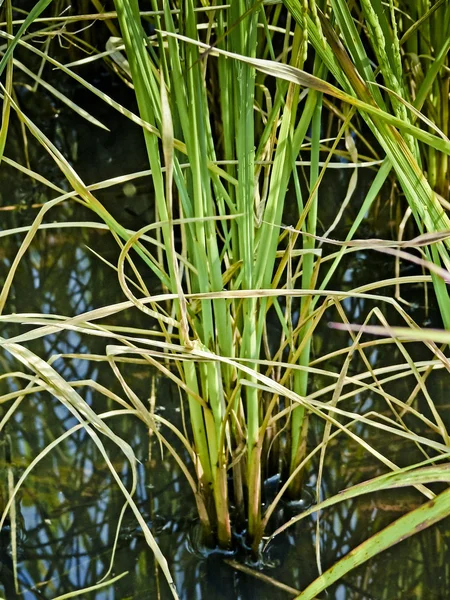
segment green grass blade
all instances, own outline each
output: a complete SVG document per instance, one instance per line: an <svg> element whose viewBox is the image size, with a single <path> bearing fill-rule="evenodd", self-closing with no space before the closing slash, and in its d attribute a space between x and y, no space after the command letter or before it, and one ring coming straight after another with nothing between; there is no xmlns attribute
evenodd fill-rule
<svg viewBox="0 0 450 600"><path fill-rule="evenodd" d="M324 573L305 589L295 600L313 600L320 593L339 580L349 572L373 557L409 537L429 527L450 515L450 490L446 490L436 497L418 508L400 518L393 523L358 546Z"/></svg>
<svg viewBox="0 0 450 600"><path fill-rule="evenodd" d="M7 49L0 62L0 75L2 74L4 69L8 62L15 48L19 42L22 36L26 30L39 16L52 1L53 0L39 0L33 7L29 13L12 41L8 46Z"/></svg>

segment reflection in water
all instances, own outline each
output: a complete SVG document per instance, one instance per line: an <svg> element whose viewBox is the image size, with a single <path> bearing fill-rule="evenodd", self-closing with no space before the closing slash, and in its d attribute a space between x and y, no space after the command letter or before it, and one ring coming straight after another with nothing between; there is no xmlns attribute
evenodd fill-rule
<svg viewBox="0 0 450 600"><path fill-rule="evenodd" d="M128 573L123 579L88 596L97 600L168 598L172 597L130 510L126 511L120 530L116 529L124 501L98 449L82 428L66 438L36 465L22 487L16 502L16 532L13 540L9 521L0 534L0 595L6 598L47 599L95 584L108 572L117 535L112 574ZM111 428L130 443L140 461L136 502L168 560L182 599L278 599L293 595L251 575L238 572L217 555L201 556L194 551L196 524L194 500L181 470L148 433L142 422L132 416L109 419ZM118 247L104 230L60 229L40 231L21 263L4 313L35 313L72 315L123 300L114 274L90 249L115 263ZM324 597L353 600L359 599L446 598L449 578L448 522L444 522L387 551L348 575ZM66 408L45 392L24 395L2 434L0 505L5 506L9 488L43 449L78 422ZM337 505L320 515L322 565L325 569L373 533L424 501L418 491L395 491ZM68 331L33 340L27 346L42 357L55 357L54 366L67 381L83 381L78 390L97 413L111 410L114 405L97 392L93 381L120 395L121 390L108 365L82 357L105 353L106 340ZM263 573L300 590L318 575L314 553L316 517L301 522L272 542L263 558ZM329 444L321 491L323 498L387 470L358 444L341 437ZM32 187L7 165L1 169L2 206L23 204L24 211L4 211L3 228L29 224L36 213L29 205L47 200L38 184ZM146 402L152 390L152 378L156 378L158 393L157 408L182 429L178 395L168 382L146 368L126 364L122 369L129 386ZM417 448L385 432L375 432L358 423L352 430L399 465L410 463L412 452L421 456ZM370 256L370 266L363 252L352 254L335 277L350 286L373 279L374 270L387 277L385 258ZM136 228L149 221L152 208L146 186L134 188L125 225ZM363 412L385 410L384 400L366 390L349 395L341 408ZM89 162L81 150L76 167L89 182L110 176L110 161L105 161L105 173L92 172L94 148L104 151L106 142L98 139L91 149ZM387 356L382 346L367 353L372 368L405 362L398 348L390 344ZM54 209L53 218L59 221L93 220L93 216L71 202ZM130 489L131 472L118 447L105 442L112 464ZM4 238L0 255L2 276L7 272L22 236ZM360 322L371 308L363 299L346 299L343 304L352 322ZM343 345L343 337L326 335L326 326L315 342L322 356ZM111 324L146 327L145 317L131 309L110 319ZM415 384L410 377L399 379L386 387L392 395L406 401ZM128 125L126 140L120 135L121 144L129 144L128 157L140 156L141 139L139 130ZM82 151L87 125L83 123L59 144L68 156L75 140ZM101 200L111 211L124 209L121 188L101 192ZM437 405L445 403L443 378L436 372L429 377L428 384ZM27 385L18 376L0 380L1 392L7 394ZM18 364L5 352L0 357L2 372L21 371ZM2 323L2 337L11 337L22 333L20 323ZM309 443L312 448L322 438L323 424L313 421ZM284 504L274 518L273 528L291 517L293 508ZM19 596L15 591L12 541L17 542ZM310 468L309 495L315 496L316 461ZM355 373L364 370L361 357L355 357L350 368ZM57 183L60 177L49 161L47 176ZM327 385L318 375L313 384L316 391ZM182 456L189 460L175 439L170 439ZM442 406L443 419L448 423L448 406ZM122 122L111 121L111 129L124 127ZM111 144L106 148L109 158L116 152ZM124 173L142 167L134 162ZM417 359L422 348L410 349ZM341 364L327 365L338 372ZM425 318L418 310L415 319ZM418 410L428 411L425 403ZM387 320L396 320L393 312Z"/></svg>

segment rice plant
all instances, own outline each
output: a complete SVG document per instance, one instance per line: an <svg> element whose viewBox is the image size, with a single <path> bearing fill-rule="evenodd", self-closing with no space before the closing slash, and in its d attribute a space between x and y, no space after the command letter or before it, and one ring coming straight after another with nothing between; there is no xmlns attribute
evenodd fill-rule
<svg viewBox="0 0 450 600"><path fill-rule="evenodd" d="M358 86L356 92L344 81L334 46L328 44L314 4L306 16L296 6L293 15L298 21L289 40L284 39L280 60L269 62L259 56L275 55L274 43L261 4L235 3L229 10L218 10L217 20L199 21L193 2L186 2L175 21L166 3L164 17L155 17L156 36L154 52L147 51L146 38L139 22L138 6L117 3L117 12L130 70L142 118L159 130L166 172L163 177L157 137L147 130L145 134L161 227L161 239L167 251L166 262L157 266L166 276L163 282L178 299L171 311L179 323L179 342L228 359L246 359L247 367L257 371L265 340L268 311L272 308L277 312L289 352L288 363L308 366L314 319L312 310L317 298L305 291L314 289L320 263L315 257L322 105L322 94L336 90L324 82L325 67L317 57L311 78L303 77L301 69L306 59L308 35L322 61L350 96L372 106L370 124L394 165L419 226L434 232L437 226L447 227L447 218L424 178L411 190L419 168L415 137L420 135L407 117L403 103L395 114L399 126L407 126L410 149L402 148L403 140L384 118L386 105L379 98L378 87ZM197 400L189 400L203 494L210 494L208 519L222 547L230 547L231 536L226 465L245 439L246 453L238 461L232 458L235 505L242 506L246 495L248 538L259 543L261 527L261 453L265 443L266 428L279 398L275 397L264 412L261 406L261 395L252 377L242 385L242 375L228 363L218 366L207 362L196 369L190 363L182 365L183 379L190 391L200 395L206 404L202 411ZM283 209L295 162L309 129L311 136L309 198L303 198L298 184L295 188L299 219L287 251L280 246ZM298 495L307 426L307 411L299 405L289 417L287 442L290 449L291 494ZM297 274L303 294L298 321L293 318L290 299L284 309L276 298L258 298L265 291L294 287ZM270 86L267 74L289 82L279 81L263 122L255 124L257 88ZM176 209L182 244L180 254L190 263L180 270L172 226ZM307 395L307 370L292 374L292 389L300 396ZM182 173L174 140L184 141L190 166ZM207 296L193 312L185 293L220 294L212 299ZM435 279L445 322L449 303L441 278ZM310 87L305 101L301 103L297 82ZM342 26L354 27L349 13L344 13ZM208 168L224 160L224 174ZM448 261L445 243L439 243L442 260ZM131 244L129 240L122 252L119 271ZM298 249L294 241L300 232L306 233ZM264 158L268 166L262 171L256 166ZM356 69L348 60L347 71ZM226 299L219 296L226 289Z"/></svg>
<svg viewBox="0 0 450 600"><path fill-rule="evenodd" d="M41 315L21 317L28 331L11 339L1 338L1 347L34 374L28 386L45 388L75 415L80 423L63 437L83 426L95 441L155 553L168 581L172 583L169 570L132 498L136 482L129 492L108 459L98 433L118 445L134 469L135 457L127 441L117 437L104 420L124 410L141 419L179 465L190 482L206 546L231 551L236 533L244 536L254 558L259 558L271 531L270 521L283 497L299 500L311 465L318 459L317 485L318 505L296 517L295 522L348 497L399 485L415 485L429 501L371 539L318 578L300 597L310 599L370 556L448 514L447 491L437 496L424 484L448 479L444 468L415 463L403 470L354 432L355 424L395 435L446 460L449 441L446 425L426 388L427 370L448 369L448 360L434 342L448 342L445 332L424 339L432 358L418 366L408 353L406 338L423 339L423 333L399 301L379 291L394 286L431 282L445 328L450 327L448 232L448 99L447 54L450 43L448 5L438 2L410 23L402 6L364 0L350 9L347 3L235 1L229 5L152 2L152 10L143 13L137 1L115 0L106 50L67 66L39 47L32 34L24 35L31 22L36 26L49 2L38 2L14 36L9 12L0 70L7 68L0 147L3 156L11 110L57 165L71 187L68 192L25 166L14 167L47 185L58 196L44 203L30 228L8 230L5 235L26 234L16 255L11 261L0 296L0 310L4 311L20 262L45 224L46 214L70 198L98 215L117 242L118 256L114 269L127 302L68 317ZM156 219L130 232L95 196L99 188L135 180L140 174L132 173L87 186L59 149L25 113L13 92L14 69L19 69L15 47L57 67L143 129ZM104 356L95 358L109 363L124 398L100 391L123 408L100 417L51 364L27 348L29 342L66 329L109 340ZM330 439L349 436L392 473L320 503L320 487ZM392 169L419 234L411 241L354 239ZM157 369L179 387L188 427L183 431L147 408L120 372L123 360ZM341 289L336 274L349 255L362 249L417 263L430 274L391 278L354 289ZM367 350L393 344L404 359L397 376L408 374L426 399L430 415L414 409L414 396L408 404L388 393L389 368L375 373ZM75 69L104 57L135 94L139 116L85 80ZM353 171L346 198L326 230L321 225L323 185L325 171L339 160ZM342 242L330 236L342 223L357 183L362 151L378 171ZM334 315L347 332L342 348L322 357L313 350L315 334ZM359 391L380 395L389 406L389 415L356 413L344 404ZM107 319L133 306L143 313L141 331L114 328ZM370 307L355 332L344 307L347 299L360 299ZM263 508L263 481L274 475L281 477L277 498ZM54 95L97 128L104 125L52 87ZM322 424L322 441L312 449L308 446L308 426L311 419ZM408 332L391 330L380 307L389 306ZM429 439L405 424L405 414L434 431ZM192 461L187 465L163 430L173 433ZM372 333L373 320L381 325L384 338L363 343L362 336ZM34 461L11 493L4 510L3 521L14 505L14 498ZM355 376L349 373L357 355L366 369ZM53 36L60 26L57 20L38 36ZM311 386L311 376L330 380L321 389ZM150 290L143 277L150 271L159 283ZM320 524L317 520L317 558L320 572ZM92 228L101 226L74 221L66 226ZM317 364L336 359L339 371ZM5 396L15 401L30 390ZM17 322L17 315L4 315L4 322ZM332 134L325 136L327 119ZM14 414L14 403L4 422ZM40 86L45 80L32 74ZM424 76L424 61L431 61Z"/></svg>

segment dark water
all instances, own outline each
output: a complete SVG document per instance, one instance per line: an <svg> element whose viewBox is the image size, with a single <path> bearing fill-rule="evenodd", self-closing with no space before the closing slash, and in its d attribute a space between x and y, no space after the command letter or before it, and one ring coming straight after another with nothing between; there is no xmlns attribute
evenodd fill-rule
<svg viewBox="0 0 450 600"><path fill-rule="evenodd" d="M0 598L50 599L95 584L109 568L123 498L95 444L82 429L63 441L36 465L21 488L17 504L17 543L19 595L15 592L9 523L0 534ZM316 520L308 518L273 541L263 558L263 567L249 566L253 573L240 572L218 555L202 556L195 552L197 528L194 499L181 470L135 416L110 419L113 430L129 442L139 460L136 502L168 561L181 599L280 599L294 596L257 577L261 573L300 591L318 575L314 551ZM115 275L91 250L114 262L118 251L110 235L101 229L51 228L39 233L21 262L4 314L18 313L75 314L123 300ZM321 598L354 600L447 599L450 580L449 524L446 520L370 560L324 593ZM57 106L41 91L39 111L25 92L22 100L32 116L70 160L87 183L147 168L140 131L123 118L73 87L74 97L108 125L112 133L102 132ZM8 472L15 482L41 450L77 423L67 410L46 392L25 396L1 433L1 501L7 497ZM321 515L321 558L325 569L372 534L424 501L417 491L399 490L340 504ZM71 331L36 339L27 346L42 357L60 356L53 365L66 380L86 382L76 389L98 413L114 408L90 383L94 381L120 394L120 388L108 364L80 358L88 354L104 354L106 341ZM130 509L120 528L112 574L128 573L113 585L79 596L103 600L168 598L172 597ZM386 470L350 440L330 443L321 492L324 498ZM29 224L37 212L32 206L50 198L48 191L3 163L0 176L2 230ZM152 220L152 197L148 179L138 179L133 195L119 185L98 193L98 198L125 226L136 229ZM179 396L171 384L147 367L126 364L120 367L130 387L147 403L155 385L158 411L182 428ZM393 264L383 256L354 253L335 276L350 286L393 275ZM354 430L368 442L402 466L421 456L413 444L359 427ZM328 206L344 198L349 173L333 171L325 181L321 201ZM414 305L409 308L416 321L439 324L432 298L430 311L424 311L421 286L411 286L404 295ZM60 186L64 181L52 161L30 140L30 164ZM449 423L445 377L437 371L427 379L428 390ZM371 237L389 234L390 206L386 201L364 226ZM48 221L95 220L94 216L70 201L55 209ZM0 275L3 279L24 235L2 237ZM315 355L323 355L343 345L341 334L330 335L325 323L315 342ZM111 461L128 487L132 486L130 469L119 448L105 442ZM376 396L365 394L355 396L343 406L350 410L384 410ZM387 353L377 350L367 354L373 368L404 361L392 345ZM6 156L22 162L24 157L18 123L13 121ZM133 309L116 315L109 323L145 328L147 318ZM344 302L350 320L360 322L371 306L358 299ZM389 386L390 393L406 400L414 387L413 379L404 377ZM349 223L370 182L370 174L362 177L348 214ZM314 501L317 463L311 465L304 502ZM25 331L22 325L1 320L1 336L8 338ZM0 355L1 373L23 370L4 350ZM101 84L124 103L132 102L120 86L107 79ZM0 379L3 395L27 384L17 378ZM309 443L311 448L321 439L321 423L312 422ZM414 359L430 358L422 346L409 347ZM3 418L12 401L0 403L0 414ZM314 390L324 384L318 377L311 382ZM285 506L279 522L292 516ZM356 361L351 366L356 371L364 366ZM428 410L421 397L418 410ZM386 317L395 323L392 310Z"/></svg>

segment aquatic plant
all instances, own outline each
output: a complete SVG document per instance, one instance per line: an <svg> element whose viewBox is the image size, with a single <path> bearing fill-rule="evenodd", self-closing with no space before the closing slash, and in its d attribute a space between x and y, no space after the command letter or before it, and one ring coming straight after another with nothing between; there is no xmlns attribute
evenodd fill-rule
<svg viewBox="0 0 450 600"><path fill-rule="evenodd" d="M444 25L428 36L428 21L449 13L442 2L420 16L412 27L398 7L364 0L351 12L346 2L333 0L325 7L313 2L234 2L229 5L198 6L193 1L152 3L153 11L142 14L137 1L115 0L116 12L108 20L112 34L105 52L66 66L23 35L50 2L38 2L13 38L10 11L7 19L6 46L0 69L7 68L0 148L3 154L11 109L53 159L71 186L69 193L24 166L14 166L59 194L44 204L10 265L0 297L0 310L4 309L20 261L42 226L45 215L70 197L97 214L114 236L118 246L117 278L128 302L65 318L40 314L20 318L30 329L13 339L1 339L1 346L35 374L27 390L7 395L8 402L43 385L75 415L109 461L97 431L119 446L133 466L136 461L127 440L120 439L49 362L23 345L62 330L72 330L110 340L104 355L122 389L124 398L100 391L123 407L108 415L136 414L174 458L191 485L207 545L227 550L233 545L233 531L245 532L254 556L259 555L272 516L284 495L299 500L312 461L317 459L317 501L330 440L347 435L394 473L342 493L340 499L402 484L416 486L431 501L402 518L388 531L381 531L313 583L300 597L310 599L360 562L448 513L447 491L437 497L425 484L447 478L446 469L414 463L402 470L353 431L355 424L396 435L448 459L448 434L443 420L425 385L429 370L447 368L447 360L432 338L425 341L432 357L418 366L409 355L403 335L390 329L380 306L389 305L416 340L424 335L398 299L383 294L384 289L431 281L445 328L450 327L450 305L447 292L449 219L444 209L448 191L447 86L444 73L450 37ZM102 187L134 181L140 174L130 173L88 187L56 146L23 111L13 93L13 68L20 68L12 52L18 46L61 70L143 129L155 204L155 221L130 232L101 204L94 192ZM157 369L179 387L190 426L184 432L146 406L127 382L120 368L123 359ZM394 241L354 239L392 169L409 206L403 219L412 213L419 236L402 243L403 222ZM397 276L349 290L335 277L344 262L354 251L380 252L418 263L431 275ZM134 90L140 116L125 108L77 74L75 68L106 55L117 72ZM410 375L415 383L408 403L387 392L389 366L375 373L367 351L392 343L405 358L395 377ZM347 194L325 230L320 224L324 174L335 163L352 169ZM342 242L329 237L343 222L357 183L363 151L377 173ZM326 355L312 352L315 332L327 321L340 319L347 331L341 347ZM364 391L384 398L390 410L389 416L343 408L347 400ZM144 313L141 331L117 329L107 321L113 315L132 306ZM170 572L131 496L113 466L109 465L170 582ZM357 332L352 332L344 301L359 298L368 305ZM275 474L282 476L279 494L262 512L262 480ZM422 47L426 42L433 51L425 78L412 48L404 58L402 46ZM320 422L322 442L308 448L308 422ZM374 319L384 327L382 340L361 341ZM430 427L434 435L427 438L405 423L405 414ZM103 124L52 88L56 96L97 127ZM426 398L431 417L412 407L419 390ZM165 428L175 436L193 463L189 465L165 433ZM295 521L340 500L332 497L299 516ZM158 289L150 289L143 275L149 270L159 281ZM358 355L365 369L355 376L348 371ZM310 375L331 383L313 388ZM45 35L55 36L60 26L57 19ZM317 554L320 571L320 523L318 519ZM338 368L320 365L326 360L335 360ZM15 505L12 493L3 516ZM17 321L17 315L5 315L4 322ZM28 75L44 86L42 75ZM17 490L34 462L15 486ZM75 221L72 226L95 227ZM327 118L331 135L325 137Z"/></svg>

